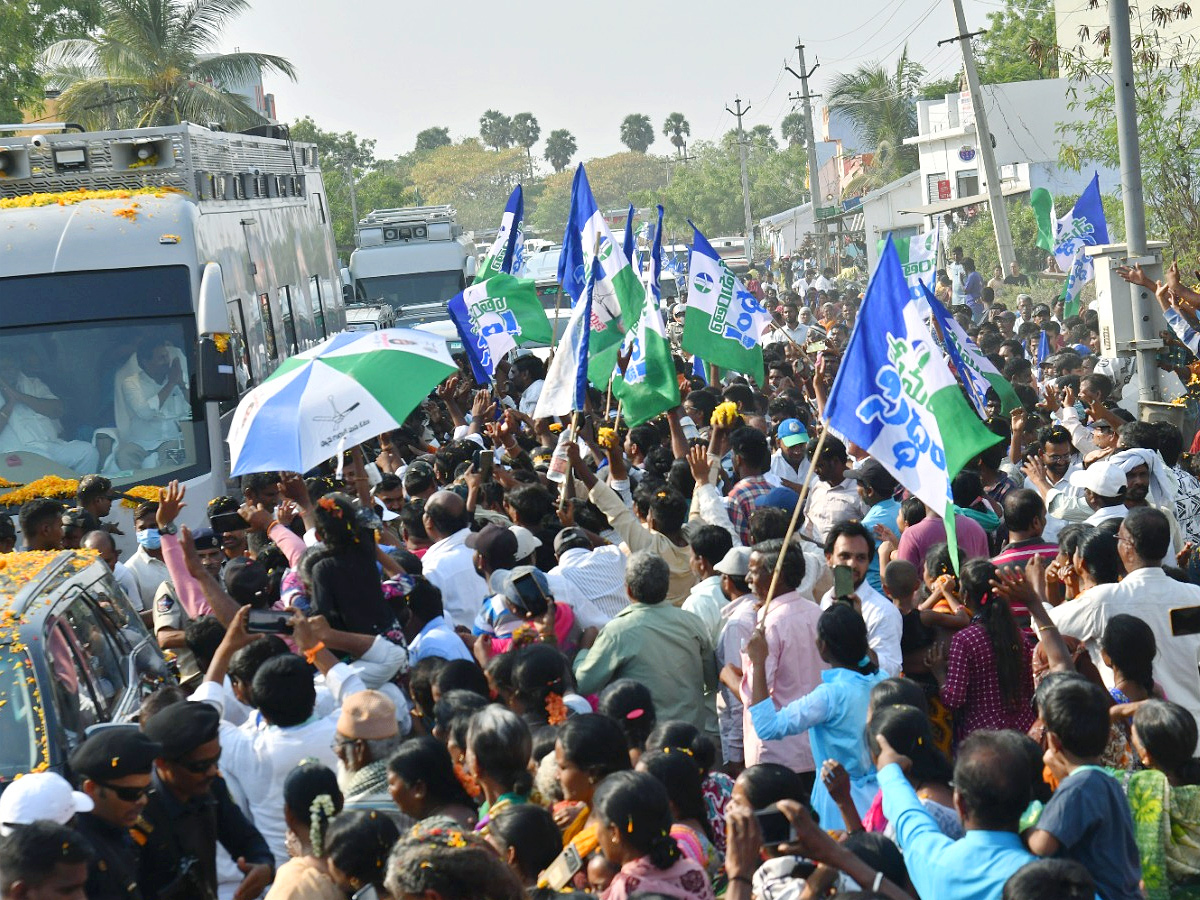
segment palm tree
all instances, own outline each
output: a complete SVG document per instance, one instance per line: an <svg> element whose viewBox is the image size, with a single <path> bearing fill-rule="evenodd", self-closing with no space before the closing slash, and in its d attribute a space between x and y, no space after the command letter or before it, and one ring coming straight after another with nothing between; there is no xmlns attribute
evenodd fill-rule
<svg viewBox="0 0 1200 900"><path fill-rule="evenodd" d="M284 57L254 52L215 53L228 22L250 7L248 0L99 0L99 27L94 37L59 41L44 50L40 62L48 86L61 90L57 108L64 118L95 127L166 125L183 121L220 123L231 128L243 128L265 121L242 97L229 90L233 85L259 79L263 71L277 72L295 81L295 68Z"/></svg>
<svg viewBox="0 0 1200 900"><path fill-rule="evenodd" d="M829 100L829 108L844 111L867 146L858 149L875 152L875 158L863 174L864 187L878 187L919 168L917 147L903 145L904 139L917 133L916 99L924 68L910 60L905 46L893 72L889 72L879 61L864 64L850 73L839 75L834 81Z"/></svg>
<svg viewBox="0 0 1200 900"><path fill-rule="evenodd" d="M763 124L759 124L750 129L745 135L751 146L773 152L778 150L778 143L769 125Z"/></svg>
<svg viewBox="0 0 1200 900"><path fill-rule="evenodd" d="M489 109L480 117L480 135L485 145L490 146L497 150L508 147L512 143L511 126L511 120L497 110Z"/></svg>
<svg viewBox="0 0 1200 900"><path fill-rule="evenodd" d="M531 149L540 137L540 125L534 116L527 112L521 112L512 117L510 130L511 136L516 144L526 149L529 169L529 178L533 178L533 167Z"/></svg>
<svg viewBox="0 0 1200 900"><path fill-rule="evenodd" d="M804 115L799 112L792 112L785 116L779 125L782 137L791 146L804 143L806 138L806 125Z"/></svg>
<svg viewBox="0 0 1200 900"><path fill-rule="evenodd" d="M678 155L682 156L686 143L686 137L690 136L690 124L681 112L673 112L666 119L663 126L663 135L669 138L671 143L675 146Z"/></svg>
<svg viewBox="0 0 1200 900"><path fill-rule="evenodd" d="M655 134L651 121L648 116L641 114L630 114L623 120L620 130L620 139L632 152L645 153L654 140Z"/></svg>
<svg viewBox="0 0 1200 900"><path fill-rule="evenodd" d="M432 150L444 146L448 146L452 143L448 127L431 127L420 131L416 137L415 151L422 151Z"/></svg>
<svg viewBox="0 0 1200 900"><path fill-rule="evenodd" d="M577 149L575 138L570 132L564 129L559 129L551 132L547 139L543 157L549 162L556 172L560 172L569 164Z"/></svg>

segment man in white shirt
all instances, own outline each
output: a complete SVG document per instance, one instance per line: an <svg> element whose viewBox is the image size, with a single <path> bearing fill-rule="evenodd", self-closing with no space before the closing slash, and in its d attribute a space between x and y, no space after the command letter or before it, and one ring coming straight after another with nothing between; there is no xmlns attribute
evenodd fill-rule
<svg viewBox="0 0 1200 900"><path fill-rule="evenodd" d="M165 563L162 558L161 539L156 520L158 503L152 502L139 505L135 511L134 518L138 548L125 562L125 566L132 574L137 586L138 599L130 597L134 606L141 611L152 611L154 599L160 585L164 582L170 582L170 577Z"/></svg>
<svg viewBox="0 0 1200 900"><path fill-rule="evenodd" d="M968 302L964 282L966 275L966 271L962 263L963 257L963 247L954 247L952 253L952 261L947 264L947 274L952 280L952 305L964 305Z"/></svg>
<svg viewBox="0 0 1200 900"><path fill-rule="evenodd" d="M801 420L790 418L782 421L777 428L775 440L777 447L771 458L771 466L764 478L776 486L786 487L800 494L810 464L807 455L808 434Z"/></svg>
<svg viewBox="0 0 1200 900"><path fill-rule="evenodd" d="M488 593L487 584L474 567L474 551L464 543L468 535L470 518L463 500L457 493L442 490L433 494L425 504L423 521L427 534L433 542L422 559L424 576L441 591L446 616L457 626L470 629Z"/></svg>
<svg viewBox="0 0 1200 900"><path fill-rule="evenodd" d="M94 472L98 465L98 453L93 445L85 441L66 441L61 438L62 428L59 420L63 413L63 404L40 379L21 373L17 352L0 352L0 452L27 452L37 454L81 474Z"/></svg>
<svg viewBox="0 0 1200 900"><path fill-rule="evenodd" d="M799 300L793 295L789 295L785 305L784 322L782 326L772 324L763 340L763 346L776 343L789 343L794 342L803 347L811 327L800 322L799 314L800 310Z"/></svg>
<svg viewBox="0 0 1200 900"><path fill-rule="evenodd" d="M860 520L865 513L862 502L858 495L856 481L844 477L849 466L846 448L842 442L831 435L826 438L823 451L815 466L816 479L812 482L805 507L804 533L818 544L823 544L827 535L835 524L853 519ZM809 444L809 454L815 449L815 444Z"/></svg>
<svg viewBox="0 0 1200 900"><path fill-rule="evenodd" d="M703 525L690 533L689 546L691 557L690 568L698 580L682 603L682 608L698 617L708 629L713 646L717 645L722 623L722 611L729 601L722 589L722 578L715 568L724 558L732 547L732 539L729 533L717 525Z"/></svg>
<svg viewBox="0 0 1200 900"><path fill-rule="evenodd" d="M819 292L823 292L827 293L835 288L833 268L827 267L822 270L821 275L812 282L812 286Z"/></svg>
<svg viewBox="0 0 1200 900"><path fill-rule="evenodd" d="M832 528L826 540L826 562L830 567L847 566L852 570L854 591L849 599L859 611L867 627L869 648L875 653L880 669L890 676L899 675L902 665L901 639L903 626L903 616L892 602L874 589L866 579L869 562L875 551L873 539L865 527L858 521L839 523ZM838 599L831 588L821 599L821 609L827 609Z"/></svg>
<svg viewBox="0 0 1200 900"><path fill-rule="evenodd" d="M561 577L572 586L579 600L576 610L581 626L602 625L610 620L628 605L629 599L624 587L625 555L617 546L598 543L584 529L576 527L564 528L555 538L554 549L559 564L550 570L548 575ZM592 621L590 617L580 614L585 606L591 614L602 618L600 622Z"/></svg>
<svg viewBox="0 0 1200 900"><path fill-rule="evenodd" d="M510 375L511 383L521 395L516 406L519 411L527 415L533 416L544 385L545 365L539 358L530 353L517 359L511 364Z"/></svg>
<svg viewBox="0 0 1200 900"><path fill-rule="evenodd" d="M1170 524L1162 512L1149 506L1129 510L1117 534L1117 552L1128 575L1121 582L1093 587L1080 597L1050 609L1051 618L1063 634L1083 641L1108 686L1113 687L1113 673L1101 658L1100 641L1108 621L1117 614L1127 613L1145 621L1153 631L1157 650L1154 662L1154 678L1168 698L1184 706L1200 720L1200 675L1196 666L1200 653L1200 634L1178 634L1172 613L1177 610L1200 607L1200 586L1175 580L1165 573L1159 562L1167 553L1171 539Z"/></svg>
<svg viewBox="0 0 1200 900"><path fill-rule="evenodd" d="M117 373L114 403L119 442L116 453L116 462L120 469L134 469L162 465L158 452L180 447L181 435L180 421L190 416L191 412L186 393L187 379L179 352L164 340L149 339L140 343L135 354Z"/></svg>
<svg viewBox="0 0 1200 900"><path fill-rule="evenodd" d="M1107 461L1093 462L1088 468L1076 471L1069 477L1072 485L1083 489L1085 503L1093 511L1083 524L1095 526L1108 519L1114 518L1123 519L1127 512L1124 502L1126 483L1125 475L1118 467Z"/></svg>
<svg viewBox="0 0 1200 900"><path fill-rule="evenodd" d="M85 535L81 544L84 549L96 550L109 568L133 608L137 611L142 612L142 602L136 579L127 567L119 561L115 543L111 534L102 530L94 530Z"/></svg>

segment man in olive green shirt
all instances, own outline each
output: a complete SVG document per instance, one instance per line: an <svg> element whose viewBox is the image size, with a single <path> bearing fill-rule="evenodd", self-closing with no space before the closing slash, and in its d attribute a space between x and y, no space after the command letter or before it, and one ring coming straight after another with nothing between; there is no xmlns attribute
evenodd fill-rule
<svg viewBox="0 0 1200 900"><path fill-rule="evenodd" d="M625 584L631 603L601 629L592 646L579 652L574 665L578 692L584 695L596 694L615 679L631 678L645 685L651 692L658 721L685 720L716 738L718 734L715 704L717 669L713 646L703 622L695 615L665 602L670 580L669 566L662 558L647 551L634 552L627 561Z"/></svg>

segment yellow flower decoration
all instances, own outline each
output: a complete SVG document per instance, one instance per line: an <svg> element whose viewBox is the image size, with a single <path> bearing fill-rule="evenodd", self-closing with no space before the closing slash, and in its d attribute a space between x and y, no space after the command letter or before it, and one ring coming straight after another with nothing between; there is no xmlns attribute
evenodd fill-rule
<svg viewBox="0 0 1200 900"><path fill-rule="evenodd" d="M562 423L552 423L548 426L551 433L557 434L562 432L563 428Z"/></svg>
<svg viewBox="0 0 1200 900"><path fill-rule="evenodd" d="M172 194L186 194L187 192L177 188L165 186L115 190L92 190L84 189L72 191L39 193L9 198L0 198L0 209L19 208L34 208L52 205L68 206L91 200L123 200L138 196L154 196L159 198Z"/></svg>
<svg viewBox="0 0 1200 900"><path fill-rule="evenodd" d="M602 427L598 430L597 437L597 441L600 447L606 450L615 449L617 445L617 438L616 431L612 428L606 427Z"/></svg>
<svg viewBox="0 0 1200 900"><path fill-rule="evenodd" d="M143 502L158 502L162 495L162 488L152 485L146 485L133 487L122 490L128 497L122 498L121 505L126 508L134 509ZM130 500L129 496L137 499Z"/></svg>
<svg viewBox="0 0 1200 900"><path fill-rule="evenodd" d="M69 479L64 479L58 476L45 476L16 489L0 495L0 507L5 506L16 507L22 505L30 500L42 497L67 500L74 499L78 491L79 480Z"/></svg>
<svg viewBox="0 0 1200 900"><path fill-rule="evenodd" d="M738 409L736 403L727 401L719 404L714 410L710 420L710 424L715 427L731 427L739 415Z"/></svg>
<svg viewBox="0 0 1200 900"><path fill-rule="evenodd" d="M152 153L149 157L132 162L126 167L129 169L135 169L145 167L152 167L157 165L159 161L158 153Z"/></svg>
<svg viewBox="0 0 1200 900"><path fill-rule="evenodd" d="M211 337L218 352L224 354L228 349L230 345L231 337L230 333L213 333Z"/></svg>

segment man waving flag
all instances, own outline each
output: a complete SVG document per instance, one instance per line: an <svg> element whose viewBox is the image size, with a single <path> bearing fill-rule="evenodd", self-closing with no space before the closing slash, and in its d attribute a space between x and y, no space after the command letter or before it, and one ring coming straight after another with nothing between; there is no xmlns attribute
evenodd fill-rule
<svg viewBox="0 0 1200 900"><path fill-rule="evenodd" d="M764 379L764 369L761 336L771 321L771 315L722 261L701 232L689 220L694 232L694 241L690 256L688 301L682 340L683 351L701 356L707 363L751 376L761 385Z"/></svg>
<svg viewBox="0 0 1200 900"><path fill-rule="evenodd" d="M623 404L624 417L630 426L636 426L680 404L680 393L669 343L664 333L659 282L661 275L661 239L663 208L660 204L657 208L659 222L647 271L648 295L636 327L626 336L623 352L631 355L624 374L616 370L612 374L612 392Z"/></svg>
<svg viewBox="0 0 1200 900"><path fill-rule="evenodd" d="M476 275L475 284L485 281L495 275L501 273L510 274L519 271L520 261L523 249L523 195L521 185L517 185L510 196L503 214L499 231Z"/></svg>
<svg viewBox="0 0 1200 900"><path fill-rule="evenodd" d="M906 488L934 510L943 511L952 560L958 560L950 482L966 463L1002 438L987 429L963 397L915 303L909 303L910 293L894 243L889 238L858 315L860 323L870 323L870 327L855 327L824 410L829 428L866 450Z"/></svg>
<svg viewBox="0 0 1200 900"><path fill-rule="evenodd" d="M919 286L942 336L944 346L953 366L966 389L970 400L981 418L987 419L986 396L989 389L994 390L1000 400L1000 413L1005 416L1021 404L1011 385L982 353L975 343L923 281Z"/></svg>
<svg viewBox="0 0 1200 900"><path fill-rule="evenodd" d="M594 200L584 168L580 163L573 182L571 207L565 231L558 272L559 281L576 305L583 299L588 273L592 271L593 254L598 263L592 295L590 353L593 358L604 351L621 343L626 332L635 327L641 315L645 297L644 290L621 245L614 238ZM607 366L590 366L589 379L598 387L607 388L612 370L611 360Z"/></svg>

